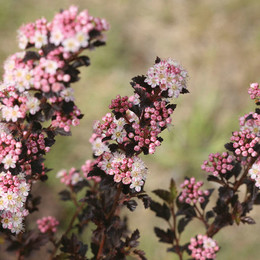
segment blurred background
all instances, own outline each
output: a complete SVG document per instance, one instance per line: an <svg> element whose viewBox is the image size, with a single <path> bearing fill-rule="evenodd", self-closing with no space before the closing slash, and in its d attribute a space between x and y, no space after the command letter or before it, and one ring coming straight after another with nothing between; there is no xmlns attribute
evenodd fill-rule
<svg viewBox="0 0 260 260"><path fill-rule="evenodd" d="M110 100L118 94L122 96L133 94L129 82L133 76L145 74L157 56L164 58L171 57L179 61L189 73L188 88L191 94L180 96L173 118L173 127L161 136L166 140L153 156L146 156L144 159L149 168L149 174L145 188L148 193L157 188L168 188L170 178L174 178L179 185L185 176L195 176L199 179L206 180L206 173L201 172L200 166L210 152L222 152L224 143L228 142L232 131L239 129L238 118L254 108L247 94L249 83L260 81L260 21L259 16L260 0L196 0L115 0L111 1L103 0L46 0L42 1L26 0L0 0L0 57L1 63L11 54L17 51L16 31L22 24L33 21L43 16L50 20L59 9L65 9L72 4L79 6L80 10L88 8L91 15L105 18L111 24L111 29L107 34L107 45L87 54L91 57L92 66L82 69L81 81L74 85L77 104L85 115L78 127L72 129L72 137L59 138L47 158L46 165L54 170L49 173L49 180L45 185L41 185L34 191L43 196L43 211L35 214L33 218L51 214L63 219L63 226L68 222L72 208L65 203L59 202L57 193L63 188L55 177L57 171L63 168L68 169L74 166L78 169L86 160L91 158L91 148L88 140L91 134L93 121L100 118L107 112ZM227 227L215 237L222 248L217 259L259 259L259 255L260 209L255 209L251 214L258 223L254 226ZM132 229L139 228L141 233L141 248L146 252L148 259L177 259L172 253L166 253L167 246L158 242L153 232L153 225L163 227L164 223L148 210L143 210L141 203L137 210L130 214L130 225ZM203 230L198 222L195 227L189 227L183 238L183 242ZM37 254L37 259L46 259L45 256ZM0 70L2 75L3 69L1 64Z"/></svg>

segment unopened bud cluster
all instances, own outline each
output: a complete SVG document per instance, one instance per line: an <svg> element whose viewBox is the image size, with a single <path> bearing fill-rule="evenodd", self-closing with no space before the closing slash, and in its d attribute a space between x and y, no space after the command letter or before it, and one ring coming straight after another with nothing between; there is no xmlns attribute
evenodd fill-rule
<svg viewBox="0 0 260 260"><path fill-rule="evenodd" d="M180 202L184 202L188 204L196 204L197 202L202 203L205 201L205 196L207 196L209 195L209 191L208 190L204 190L204 191L200 189L203 185L203 182L201 181L196 182L195 178L193 177L189 179L187 178L180 186L182 190L180 196L179 195L179 200Z"/></svg>
<svg viewBox="0 0 260 260"><path fill-rule="evenodd" d="M57 231L57 226L59 225L59 221L55 220L57 219L51 216L47 216L49 217L44 217L40 219L37 220L38 228L39 229L41 233L45 233L49 232L54 233Z"/></svg>
<svg viewBox="0 0 260 260"><path fill-rule="evenodd" d="M226 174L227 172L232 170L234 166L233 164L234 158L233 156L228 154L227 152L223 152L222 154L218 153L213 154L213 153L210 154L208 158L208 161L204 161L204 162L201 167L201 169L207 171L205 172L211 173L215 176L221 175L222 174Z"/></svg>

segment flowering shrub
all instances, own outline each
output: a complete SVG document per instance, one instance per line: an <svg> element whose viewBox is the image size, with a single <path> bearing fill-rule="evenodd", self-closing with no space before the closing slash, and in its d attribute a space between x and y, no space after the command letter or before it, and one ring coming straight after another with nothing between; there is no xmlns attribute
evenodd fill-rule
<svg viewBox="0 0 260 260"><path fill-rule="evenodd" d="M240 118L240 130L232 133L230 140L225 146L226 152L211 154L201 167L208 175L208 181L219 184L216 206L209 208L209 202L214 189L202 189L203 183L193 177L185 179L178 190L173 178L170 182L169 190L159 189L153 191L163 202L163 204L150 198L143 189L149 170L140 156L154 154L163 141L160 135L172 122L171 116L176 107L174 99L187 92L187 72L172 58L162 60L157 57L153 66L149 68L145 75L133 77L131 84L134 91L132 96L116 96L109 106L110 111L101 120L94 123L91 141L93 153L93 160L87 160L80 170L74 168L58 171L57 176L66 188L58 194L63 201L71 200L75 207L75 211L63 235L59 237L56 233L59 222L53 216L43 217L37 221L38 229L30 230L24 227L24 217L38 209L39 200L32 196L31 189L36 180L46 181L48 169L44 166L44 157L54 143L56 135L70 135L71 126L76 126L83 116L74 102L73 90L70 84L79 80L79 67L90 65L89 58L80 54L86 49L91 49L105 44L103 32L110 28L105 20L90 16L87 11L78 12L77 8L73 6L55 15L52 21L48 22L43 18L21 27L18 33L19 47L25 51L10 56L4 64L3 82L0 89L1 116L0 151L0 192L0 216L2 225L1 230L9 243L8 250L17 252L17 259L25 259L35 250L48 243L52 244L49 254L49 259L124 259L128 256L133 256L139 259L146 259L144 252L138 248L140 234L138 230L131 232L128 228L126 218L121 216L122 208L126 207L132 212L137 206L136 200L141 200L145 208L149 208L166 221L169 227L166 231L158 227L153 228L159 241L170 244L168 251L176 253L181 260L185 256L200 260L215 259L219 248L218 242L211 238L225 226L242 223L253 224L254 220L248 214L252 209L254 204L260 204L260 165L259 152L260 122L259 108ZM205 228L205 234L198 234L185 243L181 243L181 235L194 218L200 220ZM90 226L93 230L90 241L91 252L86 256L88 245L77 236ZM252 83L248 93L258 106L260 91L258 83ZM246 186L244 200L238 195L241 186Z"/></svg>

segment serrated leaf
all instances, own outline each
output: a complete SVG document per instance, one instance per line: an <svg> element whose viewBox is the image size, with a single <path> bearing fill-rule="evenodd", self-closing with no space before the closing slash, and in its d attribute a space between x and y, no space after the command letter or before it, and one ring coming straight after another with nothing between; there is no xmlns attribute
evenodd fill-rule
<svg viewBox="0 0 260 260"><path fill-rule="evenodd" d="M151 191L164 201L170 204L172 201L172 197L170 192L166 190L160 189L155 190Z"/></svg>
<svg viewBox="0 0 260 260"><path fill-rule="evenodd" d="M128 200L130 201L125 201L123 204L127 206L127 207L130 211L134 211L136 208L138 204L137 203L135 200Z"/></svg>
<svg viewBox="0 0 260 260"><path fill-rule="evenodd" d="M167 231L165 231L157 227L156 228L155 226L154 231L156 235L159 239L159 242L162 242L172 244L175 238L174 232L172 231L173 230L167 229Z"/></svg>
<svg viewBox="0 0 260 260"><path fill-rule="evenodd" d="M164 203L163 204L163 205L152 200L151 201L151 202L150 206L151 210L155 212L156 214L156 216L160 217L166 220L167 221L169 220L171 215L169 207Z"/></svg>
<svg viewBox="0 0 260 260"><path fill-rule="evenodd" d="M59 191L60 199L64 201L71 200L71 195L69 191L68 190L64 190L60 192Z"/></svg>
<svg viewBox="0 0 260 260"><path fill-rule="evenodd" d="M150 206L151 202L151 198L146 194L141 194L137 196L139 200L140 199L141 199L143 203L145 208L151 207Z"/></svg>

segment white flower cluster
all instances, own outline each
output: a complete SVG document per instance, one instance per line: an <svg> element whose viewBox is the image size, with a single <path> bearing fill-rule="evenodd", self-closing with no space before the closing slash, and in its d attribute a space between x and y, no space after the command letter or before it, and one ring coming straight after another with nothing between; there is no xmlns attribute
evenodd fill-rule
<svg viewBox="0 0 260 260"><path fill-rule="evenodd" d="M160 87L161 91L167 91L168 89L168 93L169 97L172 97L177 98L183 89L186 89L187 71L184 70L178 62L174 60L169 58L169 59L161 61L157 63L152 67L148 70L147 79L146 77L145 82L151 86L153 88L157 87L158 86Z"/></svg>
<svg viewBox="0 0 260 260"><path fill-rule="evenodd" d="M16 233L16 234L20 233L23 229L23 218L28 215L29 211L25 209L24 205L30 190L30 185L26 181L25 176L22 172L14 177L10 172L2 172L0 175L0 210L1 214L0 214L2 226L5 229L9 229L12 233Z"/></svg>

